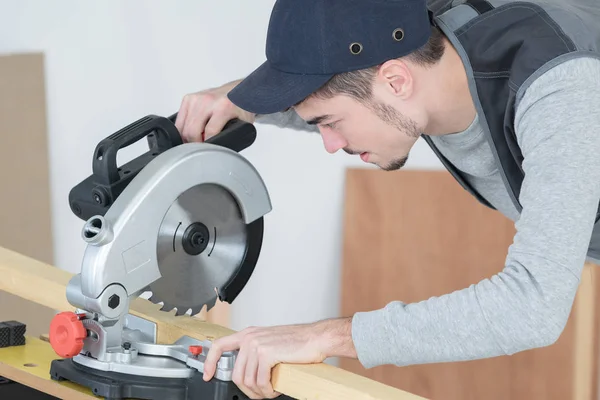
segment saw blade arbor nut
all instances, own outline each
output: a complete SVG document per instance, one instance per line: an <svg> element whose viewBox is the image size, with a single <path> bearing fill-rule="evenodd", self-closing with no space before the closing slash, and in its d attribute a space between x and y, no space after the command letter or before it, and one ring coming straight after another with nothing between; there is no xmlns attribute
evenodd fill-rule
<svg viewBox="0 0 600 400"><path fill-rule="evenodd" d="M209 243L210 239L210 234L208 229L204 223L196 222L189 225L186 229L183 236L182 241L182 246L185 251L190 255L199 255L205 250Z"/></svg>

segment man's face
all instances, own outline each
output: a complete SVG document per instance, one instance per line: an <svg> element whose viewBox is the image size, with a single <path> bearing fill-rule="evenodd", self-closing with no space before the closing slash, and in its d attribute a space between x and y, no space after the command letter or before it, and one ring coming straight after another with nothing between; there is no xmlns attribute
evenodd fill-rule
<svg viewBox="0 0 600 400"><path fill-rule="evenodd" d="M349 154L358 154L363 161L377 165L382 169L390 171L402 168L407 161L410 150L420 135L420 131L416 122L400 113L393 107L383 101L378 100L376 96L368 104L364 104L343 94L329 99L309 98L294 108L300 117L309 123L317 125L320 131L325 149L330 153L334 153L341 149Z"/></svg>

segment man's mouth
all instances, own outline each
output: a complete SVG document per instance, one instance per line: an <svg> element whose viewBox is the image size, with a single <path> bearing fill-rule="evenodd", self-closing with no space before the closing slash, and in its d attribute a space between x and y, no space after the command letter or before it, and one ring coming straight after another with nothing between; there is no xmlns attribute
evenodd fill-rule
<svg viewBox="0 0 600 400"><path fill-rule="evenodd" d="M364 162L368 162L368 160L369 154L366 152L362 152L364 153L360 153L360 157Z"/></svg>

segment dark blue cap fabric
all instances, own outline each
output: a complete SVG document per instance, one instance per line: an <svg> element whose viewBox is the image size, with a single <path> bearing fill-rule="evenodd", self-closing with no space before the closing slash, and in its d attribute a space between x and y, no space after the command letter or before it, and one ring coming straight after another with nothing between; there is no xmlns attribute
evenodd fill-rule
<svg viewBox="0 0 600 400"><path fill-rule="evenodd" d="M426 43L431 33L430 20L426 0L277 0L272 11L267 33L266 50L266 61L248 76L228 94L229 99L240 108L256 114L268 114L282 111L300 102L323 85L335 74L370 67L406 55L414 51Z"/></svg>

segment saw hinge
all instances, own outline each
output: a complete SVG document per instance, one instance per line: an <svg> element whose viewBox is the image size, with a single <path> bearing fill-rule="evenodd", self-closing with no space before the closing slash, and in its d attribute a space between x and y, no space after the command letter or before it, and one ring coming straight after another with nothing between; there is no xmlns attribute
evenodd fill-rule
<svg viewBox="0 0 600 400"><path fill-rule="evenodd" d="M157 343L157 332L158 328L156 323L147 319L129 313L124 315L123 320L123 332L135 333L137 340L149 343ZM85 313L86 311L82 309L76 309L76 313Z"/></svg>

